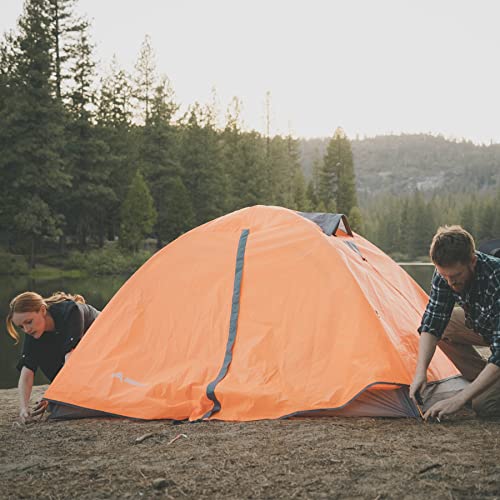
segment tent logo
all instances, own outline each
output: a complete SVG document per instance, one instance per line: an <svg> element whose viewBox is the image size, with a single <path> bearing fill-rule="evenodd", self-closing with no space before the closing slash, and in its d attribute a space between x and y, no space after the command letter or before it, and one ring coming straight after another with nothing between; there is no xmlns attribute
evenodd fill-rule
<svg viewBox="0 0 500 500"><path fill-rule="evenodd" d="M124 378L122 372L115 372L117 373L112 373L111 377L117 379L121 382L127 383L127 384L139 387L144 387L148 384L144 384L134 380L127 377Z"/></svg>

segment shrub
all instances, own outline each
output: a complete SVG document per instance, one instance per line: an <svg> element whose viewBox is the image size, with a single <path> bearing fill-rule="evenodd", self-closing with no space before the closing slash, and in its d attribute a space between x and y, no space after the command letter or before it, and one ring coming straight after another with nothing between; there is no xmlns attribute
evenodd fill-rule
<svg viewBox="0 0 500 500"><path fill-rule="evenodd" d="M23 275L29 273L29 268L27 260L24 256L20 255L16 255L4 252L0 252L0 275Z"/></svg>
<svg viewBox="0 0 500 500"><path fill-rule="evenodd" d="M76 251L71 253L67 259L64 267L67 269L75 269L82 270L91 275L131 274L147 260L153 253L144 250L133 253L123 253L113 246L109 246L98 250L94 250L84 253Z"/></svg>

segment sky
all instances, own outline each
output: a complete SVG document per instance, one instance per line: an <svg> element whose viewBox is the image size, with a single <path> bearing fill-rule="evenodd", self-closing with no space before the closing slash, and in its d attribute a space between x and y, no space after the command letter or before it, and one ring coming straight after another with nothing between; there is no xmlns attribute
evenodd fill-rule
<svg viewBox="0 0 500 500"><path fill-rule="evenodd" d="M465 138L478 143L500 142L500 28L500 2L493 0L163 0L79 0L77 9L91 20L95 54L104 73L114 54L121 66L132 72L145 36L149 35L155 50L158 73L169 76L182 111L195 102L206 104L212 102L215 90L222 120L233 95L242 101L242 117L245 128L265 132L266 93L270 92L271 134L291 134L297 137L329 137L339 125L351 138L394 133L432 133L455 139ZM0 32L12 29L22 11L23 0L0 0Z"/></svg>

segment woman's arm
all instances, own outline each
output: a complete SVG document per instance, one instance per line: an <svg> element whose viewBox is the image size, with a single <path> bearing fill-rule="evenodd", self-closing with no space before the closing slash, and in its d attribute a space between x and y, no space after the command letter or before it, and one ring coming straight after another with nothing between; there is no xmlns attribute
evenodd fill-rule
<svg viewBox="0 0 500 500"><path fill-rule="evenodd" d="M34 379L34 372L30 369L25 366L23 366L20 374L18 386L19 393L20 411L19 416L22 423L28 422L31 418L31 413L29 407L30 398L32 390Z"/></svg>

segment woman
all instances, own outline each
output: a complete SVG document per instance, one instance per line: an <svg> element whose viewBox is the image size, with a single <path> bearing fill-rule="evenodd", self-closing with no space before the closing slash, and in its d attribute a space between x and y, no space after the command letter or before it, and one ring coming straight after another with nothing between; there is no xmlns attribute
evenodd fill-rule
<svg viewBox="0 0 500 500"><path fill-rule="evenodd" d="M8 333L19 343L20 336L15 327L24 331L25 335L22 356L17 365L20 375L18 386L20 402L20 421L25 423L35 416L43 413L47 405L47 401L40 401L31 413L29 406L35 372L38 366L49 380L53 380L71 353L100 312L90 305L86 304L84 298L79 295L70 295L63 292L56 292L48 298L44 298L37 293L28 291L16 296L10 303L10 308L6 321Z"/></svg>

